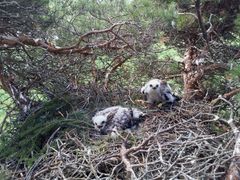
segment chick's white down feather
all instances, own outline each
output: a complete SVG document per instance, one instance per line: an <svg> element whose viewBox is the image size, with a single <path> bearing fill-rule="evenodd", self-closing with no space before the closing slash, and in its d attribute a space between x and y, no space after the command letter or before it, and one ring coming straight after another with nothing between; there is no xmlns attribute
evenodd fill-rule
<svg viewBox="0 0 240 180"><path fill-rule="evenodd" d="M141 88L141 93L143 93L146 97L147 102L151 104L154 104L162 102L168 102L172 103L177 100L175 95L173 95L172 90L168 83L159 79L153 79L149 81Z"/></svg>
<svg viewBox="0 0 240 180"><path fill-rule="evenodd" d="M92 120L94 124L95 128L103 134L107 134L112 132L116 130L122 130L129 129L138 124L141 120L141 119L144 115L144 113L136 108L128 108L120 106L114 106L105 109L96 113L95 116L93 116Z"/></svg>

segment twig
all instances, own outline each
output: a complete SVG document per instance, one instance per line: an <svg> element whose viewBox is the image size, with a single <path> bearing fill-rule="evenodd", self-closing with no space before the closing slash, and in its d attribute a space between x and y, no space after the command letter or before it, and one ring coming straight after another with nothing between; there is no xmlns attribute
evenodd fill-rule
<svg viewBox="0 0 240 180"><path fill-rule="evenodd" d="M120 151L120 155L123 163L125 164L127 173L127 178L133 179L137 179L136 175L133 170L130 162L127 157L129 153L128 152L126 148L125 143L122 143L121 149Z"/></svg>
<svg viewBox="0 0 240 180"><path fill-rule="evenodd" d="M189 12L178 12L179 15L190 15L194 17L196 19L198 19L197 15L193 13Z"/></svg>
<svg viewBox="0 0 240 180"><path fill-rule="evenodd" d="M102 179L107 178L114 179L118 179L122 177L130 179L157 179L161 173L161 179L187 178L191 179L205 179L210 177L214 179L222 178L227 169L230 160L235 160L233 148L233 144L231 140L233 136L233 131L227 131L230 129L222 129L216 135L212 131L212 127L208 124L213 122L216 128L221 123L215 123L217 120L227 122L228 120L223 119L217 114L213 114L212 107L196 102L192 103L186 102L182 102L180 107L177 107L170 112L166 112L160 109L156 111L149 112L148 116L140 130L133 132L134 139L128 135L126 137L118 138L114 140L104 139L96 137L92 133L91 138L79 135L73 130L65 134L65 137L58 138L53 141L56 143L49 143L49 149L45 157L40 161L35 169L33 178L42 179L50 179L53 177L61 179L65 178L76 179ZM13 177L24 177L24 171L16 171ZM128 141L135 144L128 148L126 143ZM233 118L235 114L230 114ZM53 145L57 146L56 149Z"/></svg>
<svg viewBox="0 0 240 180"><path fill-rule="evenodd" d="M130 55L126 57L120 56L118 56L114 58L114 62L116 61L118 62L114 64L116 65L114 65L106 72L104 82L104 89L107 90L108 88L108 87L110 76L117 68L121 67L121 65L125 63L132 55Z"/></svg>
<svg viewBox="0 0 240 180"><path fill-rule="evenodd" d="M45 154L41 156L35 161L35 162L27 173L26 176L26 180L31 180L32 174L33 173L35 169L38 165L46 156L46 154ZM60 127L56 129L49 138L46 144L47 144L47 154L48 154L50 143L50 142L58 131L60 130Z"/></svg>
<svg viewBox="0 0 240 180"><path fill-rule="evenodd" d="M229 167L228 174L227 172L226 179L229 180L240 179L240 169L239 165L240 157L240 134L239 130L234 123L234 111L233 107L234 107L232 103L226 99L221 96L218 97L218 98L223 101L227 103L230 107L231 109L229 119L225 121L228 123L232 130L235 136L235 142L233 154L233 159Z"/></svg>

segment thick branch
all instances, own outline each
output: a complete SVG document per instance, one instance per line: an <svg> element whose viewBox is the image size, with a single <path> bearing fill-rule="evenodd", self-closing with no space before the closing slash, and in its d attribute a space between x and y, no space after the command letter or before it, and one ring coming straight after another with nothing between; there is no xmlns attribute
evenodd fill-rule
<svg viewBox="0 0 240 180"><path fill-rule="evenodd" d="M121 22L123 23L117 23L113 24L110 28L108 28L101 30L94 30L82 35L79 39L78 43L72 46L66 47L57 47L46 41L41 39L35 39L26 35L22 35L15 37L16 36L5 35L1 35L0 38L0 47L6 48L8 47L23 46L27 46L40 47L47 50L48 52L58 54L69 54L78 53L82 54L89 55L93 54L93 48L106 48L116 50L123 49L127 47L131 49L132 50L134 50L128 42L118 34L113 31L115 27L119 26L120 29L123 24L128 24L125 22ZM104 40L98 40L91 42L85 42L84 40L85 38L89 38L93 35L101 35L104 33L108 33L113 35L110 39L108 38ZM80 42L84 42L85 44L84 46L80 47Z"/></svg>
<svg viewBox="0 0 240 180"><path fill-rule="evenodd" d="M229 92L224 94L223 97L228 100L229 99L235 95L239 93L240 93L240 88L236 88L238 89L235 89Z"/></svg>
<svg viewBox="0 0 240 180"><path fill-rule="evenodd" d="M239 93L240 93L240 88L236 88L238 89L235 89L229 92L224 94L222 97L227 100L228 100L235 95ZM219 97L211 101L211 105L214 106L220 102L220 98Z"/></svg>
<svg viewBox="0 0 240 180"><path fill-rule="evenodd" d="M121 22L123 23L116 23L111 26L111 27L101 30L96 30L83 34L79 39L79 43L78 44L86 37L90 36L91 35L104 33L112 31L115 27L121 25L126 24L126 22Z"/></svg>
<svg viewBox="0 0 240 180"><path fill-rule="evenodd" d="M196 61L199 60L202 54L201 55L202 51L195 47L190 47L185 53L183 60L183 67L182 74L184 82L184 97L182 97L186 100L197 99L202 99L205 95L205 90L201 84L203 79L206 75L212 75L216 73L217 72L222 72L227 70L228 68L227 64L223 63L209 63L197 64ZM205 63L206 62L208 60L204 59Z"/></svg>
<svg viewBox="0 0 240 180"><path fill-rule="evenodd" d="M23 35L18 37L10 36L0 36L0 46L9 47L14 47L20 45L25 46L25 45L29 46L40 47L47 50L47 51L51 53L62 54L80 53L83 54L91 54L91 48L87 46L81 48L77 48L77 46L64 47L62 48L57 47L53 46L49 43L39 39L35 39L28 36Z"/></svg>

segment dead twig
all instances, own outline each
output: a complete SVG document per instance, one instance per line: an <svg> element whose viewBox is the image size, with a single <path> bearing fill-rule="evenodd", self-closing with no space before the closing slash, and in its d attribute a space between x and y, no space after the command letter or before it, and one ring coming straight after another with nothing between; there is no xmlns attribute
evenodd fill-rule
<svg viewBox="0 0 240 180"><path fill-rule="evenodd" d="M221 96L218 97L218 98L228 104L230 107L231 108L230 111L229 119L224 121L228 123L231 128L233 133L234 133L235 138L235 142L233 154L233 158L229 167L226 177L227 180L231 180L240 179L240 169L239 165L240 161L240 134L239 130L236 126L234 122L234 111L233 107L234 107L232 103L223 97Z"/></svg>

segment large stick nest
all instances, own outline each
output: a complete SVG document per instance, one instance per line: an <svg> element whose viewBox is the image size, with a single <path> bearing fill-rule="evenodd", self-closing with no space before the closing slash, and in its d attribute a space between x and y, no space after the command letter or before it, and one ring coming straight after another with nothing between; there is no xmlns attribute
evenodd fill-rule
<svg viewBox="0 0 240 180"><path fill-rule="evenodd" d="M99 136L93 129L89 129L88 134L81 135L75 130L66 132L64 136L50 139L47 145L47 150L45 154L38 159L32 167L24 172L15 171L14 178L23 176L29 179L67 179L65 178L74 179L160 179L218 179L224 177L232 158L234 142L234 135L227 125L218 120L217 116L213 114L213 108L207 104L191 103L182 102L168 111L160 108L155 110L149 110L148 116L145 121L139 128L131 133L123 132L120 137L116 139L112 139L108 136ZM56 131L52 137L57 135Z"/></svg>

